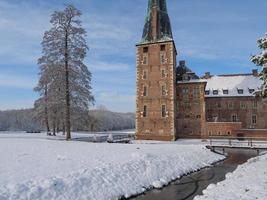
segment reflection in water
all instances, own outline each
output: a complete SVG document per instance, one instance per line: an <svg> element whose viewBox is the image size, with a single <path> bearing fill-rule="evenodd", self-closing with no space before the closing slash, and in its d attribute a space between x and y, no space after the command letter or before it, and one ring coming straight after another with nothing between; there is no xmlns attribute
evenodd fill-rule
<svg viewBox="0 0 267 200"><path fill-rule="evenodd" d="M228 153L228 157L226 160L215 165L211 168L206 168L198 172L193 173L178 180L173 182L168 186L160 190L156 190L149 191L142 195L138 197L131 199L136 200L192 200L196 196L202 194L202 191L207 188L208 185L212 183L216 183L221 181L225 179L225 175L229 172L231 172L235 170L237 166L244 163L250 158L257 156L257 152L254 150L246 150L230 149L226 151Z"/></svg>

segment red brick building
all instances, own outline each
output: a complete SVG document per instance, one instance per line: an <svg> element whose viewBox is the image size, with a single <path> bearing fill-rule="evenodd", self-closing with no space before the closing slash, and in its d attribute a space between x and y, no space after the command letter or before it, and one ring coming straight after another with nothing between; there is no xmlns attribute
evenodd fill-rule
<svg viewBox="0 0 267 200"><path fill-rule="evenodd" d="M180 61L177 68L176 59L177 53L173 37L165 0L149 0L148 10L141 42L137 44L137 57L136 61L137 65L136 132L137 139L170 140L174 140L178 138L205 138L209 136L220 135L226 136L239 135L252 136L263 135L267 135L267 125L266 121L267 105L261 98L256 96L255 92L259 91L262 83L256 70L249 74L233 74L213 76L207 73L201 78L197 76L194 72L187 67L185 61Z"/></svg>

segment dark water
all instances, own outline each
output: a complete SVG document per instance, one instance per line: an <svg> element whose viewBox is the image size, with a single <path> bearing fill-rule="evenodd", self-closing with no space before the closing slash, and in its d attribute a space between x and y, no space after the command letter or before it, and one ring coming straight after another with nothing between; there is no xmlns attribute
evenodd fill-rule
<svg viewBox="0 0 267 200"><path fill-rule="evenodd" d="M193 173L178 180L173 182L168 186L160 190L156 190L156 189L149 191L144 194L132 199L133 200L192 200L196 195L201 195L203 190L207 188L208 185L212 183L216 183L224 180L227 173L236 170L237 166L246 162L250 158L257 156L257 152L254 150L244 150L230 149L225 151L228 153L228 158L222 162L215 164L214 167L204 169L198 172Z"/></svg>

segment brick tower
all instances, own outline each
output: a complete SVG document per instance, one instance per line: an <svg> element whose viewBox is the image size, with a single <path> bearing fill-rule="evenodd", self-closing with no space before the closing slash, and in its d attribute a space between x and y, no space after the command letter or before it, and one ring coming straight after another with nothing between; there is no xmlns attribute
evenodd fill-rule
<svg viewBox="0 0 267 200"><path fill-rule="evenodd" d="M147 14L141 42L137 44L137 93L136 104L137 108L136 113L136 133L137 139L160 140L173 140L177 139L176 132L175 118L176 114L176 93L175 95L176 87L176 50L172 35L171 26L167 10L166 0L149 0Z"/></svg>

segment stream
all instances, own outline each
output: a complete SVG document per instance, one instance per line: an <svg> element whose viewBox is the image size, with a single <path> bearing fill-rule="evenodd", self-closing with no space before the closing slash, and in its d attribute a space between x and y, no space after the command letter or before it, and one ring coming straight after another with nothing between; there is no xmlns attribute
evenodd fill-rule
<svg viewBox="0 0 267 200"><path fill-rule="evenodd" d="M150 190L139 196L131 199L132 200L193 200L196 195L201 195L203 190L207 188L209 184L216 183L224 180L227 173L232 172L241 164L245 163L249 159L253 157L257 156L257 152L254 150L248 150L228 149L225 151L228 155L227 159L223 161L216 164L209 168L205 168L199 171L183 177L173 182L169 185L160 190L156 189Z"/></svg>

